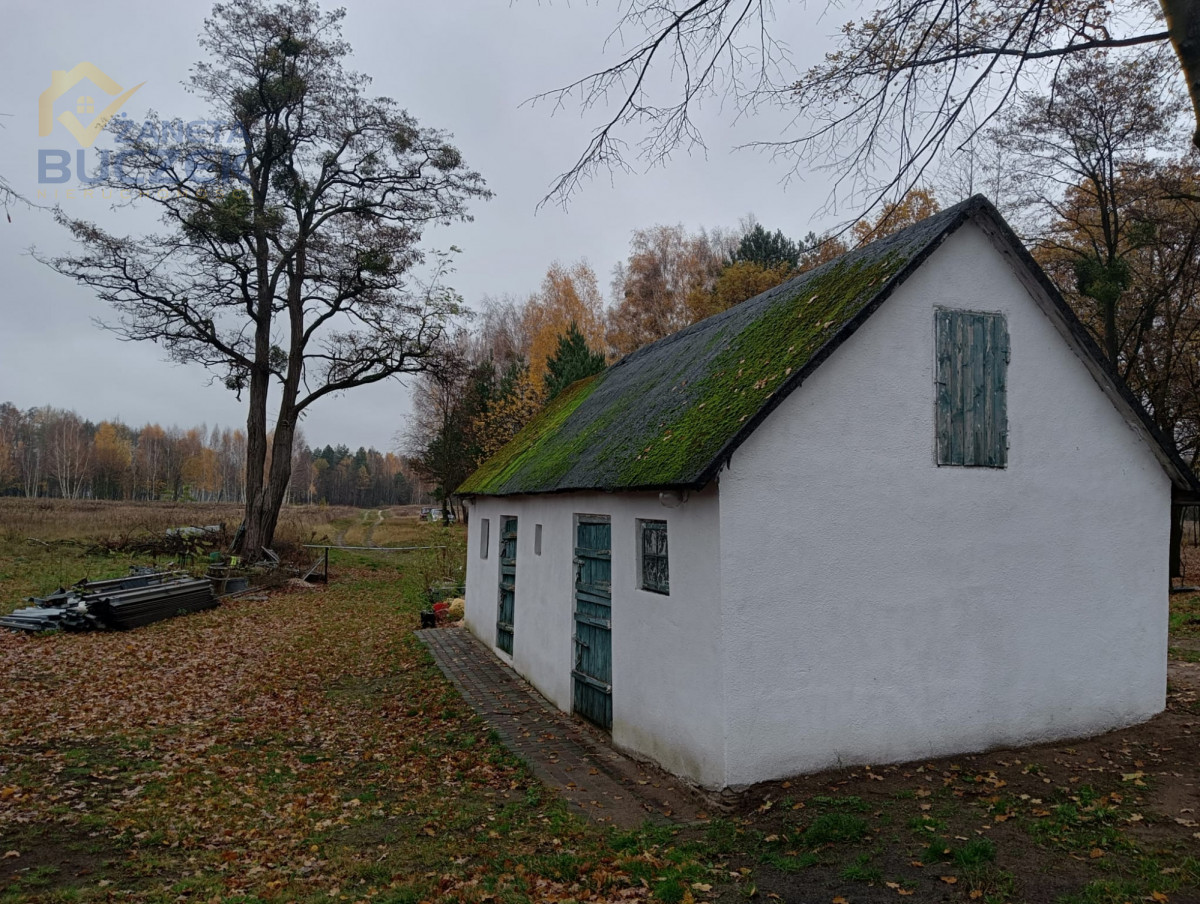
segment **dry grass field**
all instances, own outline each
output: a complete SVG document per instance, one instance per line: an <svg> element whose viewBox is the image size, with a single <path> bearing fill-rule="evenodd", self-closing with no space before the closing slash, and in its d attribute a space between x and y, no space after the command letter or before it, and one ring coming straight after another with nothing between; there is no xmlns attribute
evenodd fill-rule
<svg viewBox="0 0 1200 904"><path fill-rule="evenodd" d="M30 538L46 541L69 539L78 540L121 537L160 532L179 526L226 524L231 532L242 519L242 506L236 503L138 502L0 497L0 538L9 543ZM286 540L305 540L316 530L336 519L352 517L360 511L350 507L313 506L286 506L281 517L280 536Z"/></svg>

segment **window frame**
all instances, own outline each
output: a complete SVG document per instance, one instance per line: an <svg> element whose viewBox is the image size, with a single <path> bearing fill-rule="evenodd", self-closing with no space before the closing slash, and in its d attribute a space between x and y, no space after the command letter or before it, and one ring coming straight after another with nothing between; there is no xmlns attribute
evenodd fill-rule
<svg viewBox="0 0 1200 904"><path fill-rule="evenodd" d="M638 518L637 523L637 570L638 589L665 596L670 596L669 558L669 528L667 519L646 519ZM647 577L647 559L661 559L665 580L660 585ZM661 553L647 551L647 537L650 532L661 532L663 540Z"/></svg>
<svg viewBox="0 0 1200 904"><path fill-rule="evenodd" d="M481 541L479 553L480 559L487 559L489 556L490 532L490 518L480 518L480 533Z"/></svg>

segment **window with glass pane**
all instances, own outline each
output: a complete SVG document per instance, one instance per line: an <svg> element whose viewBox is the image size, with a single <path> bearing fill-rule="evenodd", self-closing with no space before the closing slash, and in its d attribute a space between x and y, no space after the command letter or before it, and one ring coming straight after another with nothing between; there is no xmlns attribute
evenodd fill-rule
<svg viewBox="0 0 1200 904"><path fill-rule="evenodd" d="M643 589L665 594L669 593L669 579L668 556L667 525L666 521L650 520L639 521L641 538L640 556L641 560L641 585Z"/></svg>

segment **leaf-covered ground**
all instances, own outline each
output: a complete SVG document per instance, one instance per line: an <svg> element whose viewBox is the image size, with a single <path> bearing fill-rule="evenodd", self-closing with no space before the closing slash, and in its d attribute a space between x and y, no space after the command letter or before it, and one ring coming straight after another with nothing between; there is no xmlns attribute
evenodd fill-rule
<svg viewBox="0 0 1200 904"><path fill-rule="evenodd" d="M30 637L0 632L0 902L23 901L415 901L440 898L468 900L639 899L650 893L626 866L656 847L653 839L626 838L617 850L609 833L577 819L495 743L466 709L412 635L418 604L401 596L412 584L392 566L367 563L338 569L330 588L273 594L269 600L226 603L219 609L130 632Z"/></svg>

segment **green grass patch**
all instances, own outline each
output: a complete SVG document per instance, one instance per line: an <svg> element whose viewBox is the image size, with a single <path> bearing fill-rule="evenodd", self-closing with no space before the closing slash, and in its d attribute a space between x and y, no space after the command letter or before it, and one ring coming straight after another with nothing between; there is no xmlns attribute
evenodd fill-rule
<svg viewBox="0 0 1200 904"><path fill-rule="evenodd" d="M815 846L819 845L855 842L862 840L869 832L868 822L860 816L851 813L835 812L819 815L803 832L802 839L805 844Z"/></svg>
<svg viewBox="0 0 1200 904"><path fill-rule="evenodd" d="M926 862L951 862L961 867L969 867L992 862L996 857L996 845L988 839L976 838L959 845L951 842L934 841L929 844L922 859Z"/></svg>

